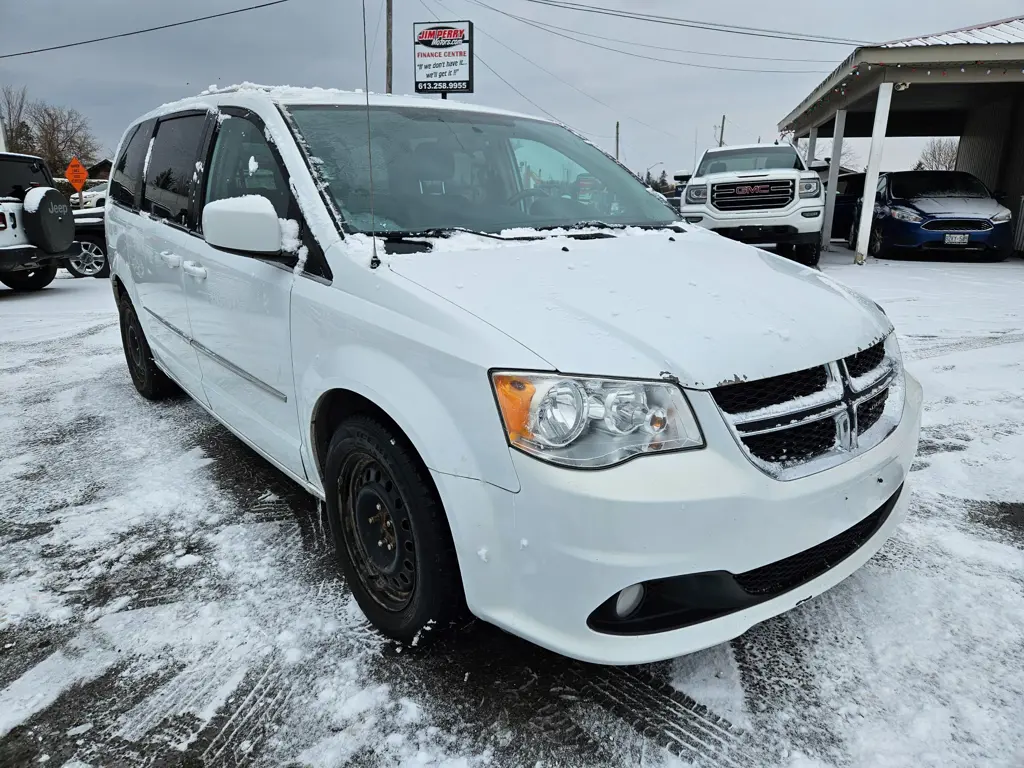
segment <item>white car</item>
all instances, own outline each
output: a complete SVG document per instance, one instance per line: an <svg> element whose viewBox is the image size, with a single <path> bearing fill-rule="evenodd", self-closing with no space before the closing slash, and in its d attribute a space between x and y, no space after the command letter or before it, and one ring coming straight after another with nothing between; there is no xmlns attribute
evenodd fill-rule
<svg viewBox="0 0 1024 768"><path fill-rule="evenodd" d="M451 101L245 85L166 105L134 122L120 144L110 184L106 234L128 368L140 394L154 400L180 387L240 438L326 505L340 566L363 612L383 634L406 643L435 635L469 613L556 652L595 663L628 664L665 659L719 643L834 586L868 561L905 517L909 494L904 485L917 447L921 386L904 371L893 327L878 306L825 276L768 253L680 225L676 213L603 152L554 122Z"/></svg>
<svg viewBox="0 0 1024 768"><path fill-rule="evenodd" d="M820 176L807 168L803 160L791 145L756 144L708 149L702 157L695 173L689 180L681 200L680 212L685 221L745 243L777 246L780 252L808 266L817 265L821 253L824 202Z"/></svg>
<svg viewBox="0 0 1024 768"><path fill-rule="evenodd" d="M90 183L81 195L78 194L74 195L76 204L80 198L85 198L79 208L102 208L105 204L108 192L108 182L104 180L97 180L96 182Z"/></svg>

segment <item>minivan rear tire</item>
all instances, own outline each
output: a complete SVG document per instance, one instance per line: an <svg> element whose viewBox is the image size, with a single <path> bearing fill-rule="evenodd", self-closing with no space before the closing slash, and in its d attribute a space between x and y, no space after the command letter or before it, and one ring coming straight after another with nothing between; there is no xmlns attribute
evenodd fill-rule
<svg viewBox="0 0 1024 768"><path fill-rule="evenodd" d="M179 393L178 387L156 364L137 315L130 301L126 298L121 301L119 311L120 327L123 347L130 375L137 391L147 400L158 401Z"/></svg>
<svg viewBox="0 0 1024 768"><path fill-rule="evenodd" d="M369 414L349 417L337 428L328 448L325 471L326 506L338 564L358 604L372 625L383 635L402 644L423 645L465 617L466 609L460 569L445 511L426 467L405 437L396 428Z"/></svg>

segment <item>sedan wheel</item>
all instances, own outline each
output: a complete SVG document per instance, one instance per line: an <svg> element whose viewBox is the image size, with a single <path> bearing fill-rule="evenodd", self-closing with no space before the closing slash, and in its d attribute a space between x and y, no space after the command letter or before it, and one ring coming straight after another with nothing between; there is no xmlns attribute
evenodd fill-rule
<svg viewBox="0 0 1024 768"><path fill-rule="evenodd" d="M75 277L101 277L109 274L107 267L107 259L105 251L99 244L84 239L81 243L81 251L78 255L68 258L67 269Z"/></svg>

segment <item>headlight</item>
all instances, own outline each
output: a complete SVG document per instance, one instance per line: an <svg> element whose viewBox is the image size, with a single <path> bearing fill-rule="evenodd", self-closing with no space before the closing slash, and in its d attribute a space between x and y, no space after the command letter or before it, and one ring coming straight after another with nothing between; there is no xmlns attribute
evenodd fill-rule
<svg viewBox="0 0 1024 768"><path fill-rule="evenodd" d="M911 223L919 223L923 220L922 216L911 210L899 207L892 207L890 210L892 217L898 220Z"/></svg>
<svg viewBox="0 0 1024 768"><path fill-rule="evenodd" d="M1002 223L1009 222L1012 218L1012 213L1009 209L1006 209L992 217L991 221L994 223Z"/></svg>
<svg viewBox="0 0 1024 768"><path fill-rule="evenodd" d="M668 382L646 382L558 376L554 374L498 372L492 374L492 383L510 445L550 463L577 468L608 467L638 455L704 447L704 439L687 400L680 387Z"/></svg>
<svg viewBox="0 0 1024 768"><path fill-rule="evenodd" d="M801 198L811 198L818 197L820 192L821 186L819 179L808 179L799 181L799 194Z"/></svg>
<svg viewBox="0 0 1024 768"><path fill-rule="evenodd" d="M702 204L707 201L708 193L708 189L707 185L696 185L692 186L687 186L685 192L685 201L689 204Z"/></svg>

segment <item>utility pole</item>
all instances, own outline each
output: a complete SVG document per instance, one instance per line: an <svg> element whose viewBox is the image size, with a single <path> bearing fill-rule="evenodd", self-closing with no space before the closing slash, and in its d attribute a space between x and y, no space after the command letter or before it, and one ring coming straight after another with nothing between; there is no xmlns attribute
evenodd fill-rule
<svg viewBox="0 0 1024 768"><path fill-rule="evenodd" d="M721 147L724 145L724 132L726 120L726 117L723 113L722 120L720 125L719 138L719 142L718 146Z"/></svg>
<svg viewBox="0 0 1024 768"><path fill-rule="evenodd" d="M616 121L615 134L615 157L617 161L619 159L620 151L620 125L619 121Z"/></svg>
<svg viewBox="0 0 1024 768"><path fill-rule="evenodd" d="M391 95L393 82L393 0L386 0L386 93Z"/></svg>

